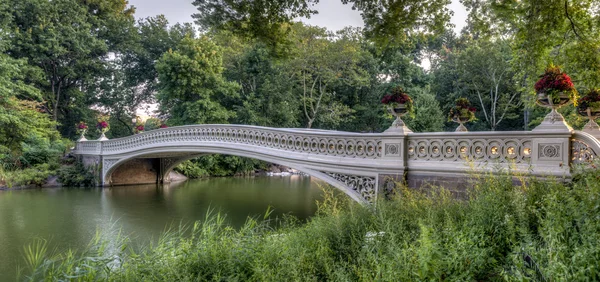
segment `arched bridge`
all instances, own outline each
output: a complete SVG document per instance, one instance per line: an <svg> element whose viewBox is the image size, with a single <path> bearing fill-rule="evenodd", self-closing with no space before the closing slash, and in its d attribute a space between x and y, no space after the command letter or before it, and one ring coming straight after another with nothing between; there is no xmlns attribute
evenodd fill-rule
<svg viewBox="0 0 600 282"><path fill-rule="evenodd" d="M239 125L191 125L154 130L128 137L110 140L77 142L75 153L88 166L96 166L101 186L141 183L169 182L168 173L182 161L205 154L222 154L253 158L290 167L322 180L342 190L353 199L362 203L372 202L396 181L402 180L412 187L419 187L425 183L440 184L453 189L461 189L467 176L472 172L495 172L505 170L541 177L556 177L570 180L570 164L590 161L600 154L600 142L593 136L584 132L543 130L523 132L457 132L413 133L409 131L390 131L378 134L302 129L284 129Z"/></svg>

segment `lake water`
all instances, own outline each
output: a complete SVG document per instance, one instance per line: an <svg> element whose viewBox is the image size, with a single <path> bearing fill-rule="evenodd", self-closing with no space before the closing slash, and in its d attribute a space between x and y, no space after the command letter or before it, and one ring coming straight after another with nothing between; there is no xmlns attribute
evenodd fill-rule
<svg viewBox="0 0 600 282"><path fill-rule="evenodd" d="M319 185L308 177L295 175L286 177L219 178L203 180L193 180L164 186L152 185L115 187L102 189L44 189L9 191L0 191L0 281L11 281L15 279L17 265L24 266L23 247L37 238L47 240L50 249L65 250L71 248L76 250L86 247L98 229L106 236L121 229L122 233L128 235L134 244L143 244L157 238L170 224L189 223L203 219L210 208L227 215L228 223L235 227L241 226L248 216L262 217L270 206L273 210L271 218L280 217L284 214L290 214L304 220L316 212L316 201L322 199L323 194Z"/></svg>

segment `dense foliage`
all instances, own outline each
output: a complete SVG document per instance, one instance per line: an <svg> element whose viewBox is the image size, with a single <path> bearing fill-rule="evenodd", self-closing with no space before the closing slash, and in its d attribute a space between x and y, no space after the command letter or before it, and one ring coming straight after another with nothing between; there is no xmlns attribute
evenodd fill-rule
<svg viewBox="0 0 600 282"><path fill-rule="evenodd" d="M104 241L99 238L91 244L91 248L77 255L70 253L60 255L45 251L44 245L34 244L27 248L28 278L34 280L44 277L50 280L65 279L123 281L232 281L399 281L447 280L454 281L525 280L548 281L552 280L579 281L600 279L600 272L596 266L600 256L597 243L600 238L600 223L595 219L599 217L600 172L595 170L578 175L572 184L564 185L557 181L533 182L515 187L510 176L490 177L475 181L466 200L456 200L445 189L433 187L429 194L407 189L398 190L393 200L380 202L375 210L329 196L319 206L319 213L303 225L290 218L283 219L277 228L267 221L251 219L238 231L227 226L222 215L212 215L190 227L168 231L155 245L136 252L127 247L126 242L110 238Z"/></svg>

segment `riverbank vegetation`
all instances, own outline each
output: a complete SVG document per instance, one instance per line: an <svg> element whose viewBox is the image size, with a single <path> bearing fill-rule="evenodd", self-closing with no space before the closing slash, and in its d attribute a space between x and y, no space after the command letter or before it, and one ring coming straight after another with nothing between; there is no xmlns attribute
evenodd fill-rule
<svg viewBox="0 0 600 282"><path fill-rule="evenodd" d="M213 214L191 226L172 229L164 234L157 243L134 251L127 243L126 238L97 238L86 251L71 251L55 254L34 243L26 248L27 266L22 269L22 276L31 281L76 279L82 281L387 281L487 281L491 280L528 281L587 281L600 279L600 270L596 267L600 257L597 246L600 241L600 171L594 170L578 174L573 183L562 184L557 181L532 182L516 187L509 176L497 176L476 180L466 200L457 200L444 188L433 187L425 193L404 188L397 190L392 200L380 201L376 208L361 206L350 201L330 195L320 204L318 214L304 224L290 217L279 220L277 224L261 219L248 219L245 225L237 230L225 225L224 215Z"/></svg>

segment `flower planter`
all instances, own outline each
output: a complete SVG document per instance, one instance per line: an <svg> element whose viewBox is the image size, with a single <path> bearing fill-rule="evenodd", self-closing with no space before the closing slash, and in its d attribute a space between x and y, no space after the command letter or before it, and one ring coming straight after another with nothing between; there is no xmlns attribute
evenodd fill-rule
<svg viewBox="0 0 600 282"><path fill-rule="evenodd" d="M453 115L452 121L456 122L457 123L466 123L470 121L470 117L468 116L463 116L455 115L454 117Z"/></svg>
<svg viewBox="0 0 600 282"><path fill-rule="evenodd" d="M589 119L588 123L584 126L582 130L585 132L589 133L595 137L600 139L600 127L596 121L596 119L600 117L600 108L595 108L589 107L584 109L578 108L577 110L579 115L586 117Z"/></svg>
<svg viewBox="0 0 600 282"><path fill-rule="evenodd" d="M571 100L570 96L567 93L561 92L557 94L558 98L552 99L549 94L548 96L546 93L538 93L536 99L537 97L537 104L543 107L554 109L558 109L562 106L569 104Z"/></svg>
<svg viewBox="0 0 600 282"><path fill-rule="evenodd" d="M470 117L466 116L464 116L456 115L452 117L452 121L453 121L460 124L459 125L456 129L455 131L458 132L468 132L467 128L463 124L470 121Z"/></svg>
<svg viewBox="0 0 600 282"><path fill-rule="evenodd" d="M85 135L87 131L88 130L81 130L80 137L77 141L78 142L87 141L87 138L86 140Z"/></svg>
<svg viewBox="0 0 600 282"><path fill-rule="evenodd" d="M408 113L408 109L406 105L404 104L399 104L397 105L388 107L388 111L393 115L397 117L400 117Z"/></svg>
<svg viewBox="0 0 600 282"><path fill-rule="evenodd" d="M600 108L591 108L589 107L584 110L579 108L578 109L578 114L584 117L586 117L596 119L600 117Z"/></svg>
<svg viewBox="0 0 600 282"><path fill-rule="evenodd" d="M389 133L402 134L413 132L411 130L407 128L401 117L405 115L409 112L407 107L406 104L397 104L395 105L388 105L388 109L387 107L389 113L396 117L395 121L393 122L391 127L386 130L385 133Z"/></svg>

